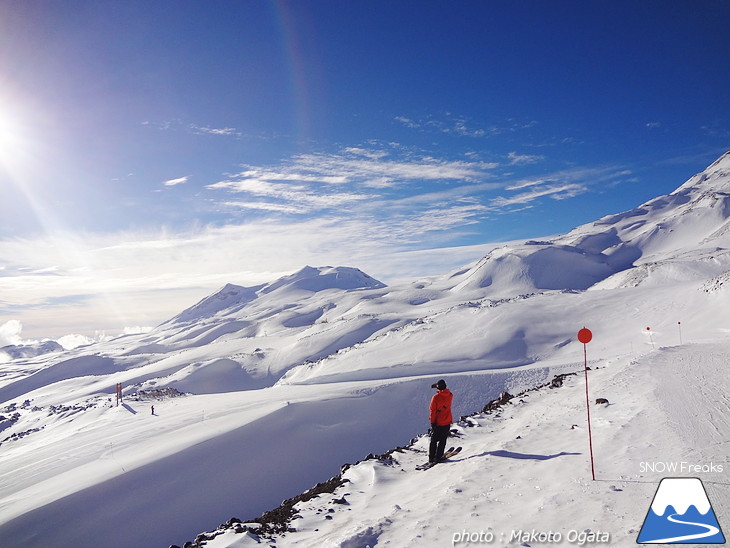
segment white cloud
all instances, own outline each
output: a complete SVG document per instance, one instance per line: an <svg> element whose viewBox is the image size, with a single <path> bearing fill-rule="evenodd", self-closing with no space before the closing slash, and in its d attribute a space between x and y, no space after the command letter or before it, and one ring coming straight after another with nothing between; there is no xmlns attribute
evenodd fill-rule
<svg viewBox="0 0 730 548"><path fill-rule="evenodd" d="M17 320L9 320L0 326L0 348L5 346L14 345L22 345L22 339L21 335L23 328L22 323Z"/></svg>
<svg viewBox="0 0 730 548"><path fill-rule="evenodd" d="M549 183L551 181L548 179L537 178L539 179L529 179L521 180L504 188L510 191L515 190L542 185Z"/></svg>
<svg viewBox="0 0 730 548"><path fill-rule="evenodd" d="M126 326L123 330L123 335L130 335L147 333L152 331L153 327L149 326Z"/></svg>
<svg viewBox="0 0 730 548"><path fill-rule="evenodd" d="M404 187L412 194L421 194L428 183L439 181L460 181L470 183L473 187L469 192L475 192L484 179L491 177L490 173L498 164L475 161L451 161L422 156L391 159L387 150L375 148L350 147L336 154L306 154L295 156L288 162L274 167L244 166L243 170L227 179L207 186L208 190L225 190L231 193L246 195L248 199L238 200L226 199L219 203L228 207L240 207L245 209L293 214L309 214L347 206L359 206L369 215L374 205L385 206L395 198L390 193ZM374 195L375 188L383 193Z"/></svg>
<svg viewBox="0 0 730 548"><path fill-rule="evenodd" d="M495 208L499 208L521 204L528 204L539 198L547 196L556 200L562 200L574 197L589 191L591 187L599 184L603 187L631 174L631 171L612 166L597 168L578 168L550 173L543 176L531 179L521 179L504 185L504 191L530 190L511 196L501 196L491 199L489 204Z"/></svg>
<svg viewBox="0 0 730 548"><path fill-rule="evenodd" d="M566 184L550 185L534 189L508 198L502 197L498 197L492 200L492 205L499 207L503 207L518 204L526 204L531 202L538 198L545 196L549 196L554 199L559 200L574 197L587 191L587 186L580 184L571 184Z"/></svg>
<svg viewBox="0 0 730 548"><path fill-rule="evenodd" d="M388 153L382 150L373 150L367 149L360 147L348 147L344 149L344 153L351 154L361 156L368 158L372 160L378 160L388 156Z"/></svg>
<svg viewBox="0 0 730 548"><path fill-rule="evenodd" d="M451 127L445 128L442 130L446 133L456 133L463 136L478 137L484 137L487 133L484 129L468 127L465 121L456 121Z"/></svg>
<svg viewBox="0 0 730 548"><path fill-rule="evenodd" d="M64 349L69 350L98 342L96 338L89 337L84 335L76 334L70 334L59 337L56 342L61 345Z"/></svg>
<svg viewBox="0 0 730 548"><path fill-rule="evenodd" d="M535 163L544 160L544 156L538 155L520 155L515 152L511 152L507 155L510 161L510 165L522 165Z"/></svg>
<svg viewBox="0 0 730 548"><path fill-rule="evenodd" d="M189 124L180 119L173 119L161 122L142 121L141 125L157 129L163 131L185 131L200 135L208 135L240 137L244 134L235 127L220 127L202 126L195 124Z"/></svg>
<svg viewBox="0 0 730 548"><path fill-rule="evenodd" d="M278 204L269 202L234 201L226 201L221 203L222 205L230 208L239 209L244 209L275 212L290 214L302 214L307 213L307 209L293 205Z"/></svg>
<svg viewBox="0 0 730 548"><path fill-rule="evenodd" d="M389 227L396 236L406 239L410 236L419 239L425 233L446 231L456 227L461 227L478 222L476 217L491 209L480 204L465 204L463 205L454 205L441 208L434 208L426 210L414 216L403 219L397 226Z"/></svg>
<svg viewBox="0 0 730 548"><path fill-rule="evenodd" d="M340 175L329 175L326 173L313 170L309 173L295 170L296 168L285 171L286 168L279 170L249 166L245 170L234 176L244 179L258 179L266 181L285 181L308 182L319 182L329 184L340 184L348 182L347 177Z"/></svg>
<svg viewBox="0 0 730 548"><path fill-rule="evenodd" d="M165 186L171 187L174 186L187 183L189 179L189 176L185 176L179 178L167 180L162 183Z"/></svg>
<svg viewBox="0 0 730 548"><path fill-rule="evenodd" d="M367 179L362 181L362 186L367 188L378 189L384 189L393 188L397 186L398 184L396 180L392 178L385 176L380 177L376 177L371 179Z"/></svg>
<svg viewBox="0 0 730 548"><path fill-rule="evenodd" d="M223 181L207 186L211 189L225 189L237 193L244 193L256 196L260 196L284 200L284 204L267 204L256 209L265 209L271 211L280 211L290 213L309 213L335 207L341 207L351 203L374 198L372 195L346 192L331 192L319 193L312 190L306 185L298 185L286 183L274 183L261 179L250 178L238 180ZM235 207L236 201L225 201L226 205ZM253 202L241 202L249 208Z"/></svg>
<svg viewBox="0 0 730 548"><path fill-rule="evenodd" d="M235 128L230 127L222 128L216 128L205 126L200 126L192 124L189 127L194 133L224 136L232 136L239 137L243 134Z"/></svg>
<svg viewBox="0 0 730 548"><path fill-rule="evenodd" d="M441 133L474 138L492 137L526 130L536 125L537 121L522 122L511 119L506 120L499 123L481 127L477 124L463 117L457 116L447 112L437 117L431 116L418 120L403 116L398 116L393 119L411 129L419 129L423 131L436 131Z"/></svg>
<svg viewBox="0 0 730 548"><path fill-rule="evenodd" d="M404 181L449 179L478 181L485 177L488 171L497 167L496 163L457 161L442 160L429 157L422 157L393 160L386 159L388 154L381 151L374 151L366 156L360 151L356 154L309 154L297 156L293 160L293 167L301 171L345 178L348 182L357 183L374 178L382 177Z"/></svg>
<svg viewBox="0 0 730 548"><path fill-rule="evenodd" d="M421 127L421 125L413 120L409 118L401 116L396 116L398 117L393 118L407 127L412 128L416 128Z"/></svg>

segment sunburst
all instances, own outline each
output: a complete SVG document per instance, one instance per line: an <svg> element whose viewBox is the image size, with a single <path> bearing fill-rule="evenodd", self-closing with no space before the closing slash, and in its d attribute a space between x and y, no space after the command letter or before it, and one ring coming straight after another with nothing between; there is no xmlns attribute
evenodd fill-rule
<svg viewBox="0 0 730 548"><path fill-rule="evenodd" d="M11 171L13 167L21 163L27 154L28 150L28 138L27 133L18 110L13 108L5 100L0 100L0 165Z"/></svg>

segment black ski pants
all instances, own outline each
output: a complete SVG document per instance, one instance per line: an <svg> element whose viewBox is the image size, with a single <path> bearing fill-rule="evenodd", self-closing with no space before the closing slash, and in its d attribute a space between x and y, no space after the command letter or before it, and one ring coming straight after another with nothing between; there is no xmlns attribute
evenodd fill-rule
<svg viewBox="0 0 730 548"><path fill-rule="evenodd" d="M435 462L442 459L446 448L446 442L450 432L450 425L446 425L442 426L432 426L431 433L431 437L429 451L429 462Z"/></svg>

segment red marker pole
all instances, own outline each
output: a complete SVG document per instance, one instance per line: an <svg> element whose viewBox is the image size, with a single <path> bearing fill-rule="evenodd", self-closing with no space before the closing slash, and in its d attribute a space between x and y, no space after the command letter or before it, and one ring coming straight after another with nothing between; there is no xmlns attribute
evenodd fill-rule
<svg viewBox="0 0 730 548"><path fill-rule="evenodd" d="M682 345L682 337L681 322L676 322L678 323L679 337L680 345Z"/></svg>
<svg viewBox="0 0 730 548"><path fill-rule="evenodd" d="M578 339L584 346L584 370L585 374L587 421L588 425L589 443L592 477L593 481L595 481L595 474L591 427L589 395L588 386L587 352L587 345L592 339L592 332L588 329L584 327L578 333Z"/></svg>
<svg viewBox="0 0 730 548"><path fill-rule="evenodd" d="M654 350L655 348L652 336L651 328L649 327L646 328L646 329L649 335L651 345Z"/></svg>

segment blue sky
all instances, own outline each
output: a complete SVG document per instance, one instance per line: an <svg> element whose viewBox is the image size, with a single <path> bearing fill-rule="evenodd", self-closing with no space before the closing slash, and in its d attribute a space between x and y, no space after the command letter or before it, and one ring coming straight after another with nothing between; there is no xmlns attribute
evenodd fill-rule
<svg viewBox="0 0 730 548"><path fill-rule="evenodd" d="M21 322L26 336L56 336L160 323L224 283L258 283L308 264L348 264L388 282L439 273L476 259L488 243L554 234L671 191L730 148L730 3L718 1L509 2L151 1L0 1L0 322Z"/></svg>

